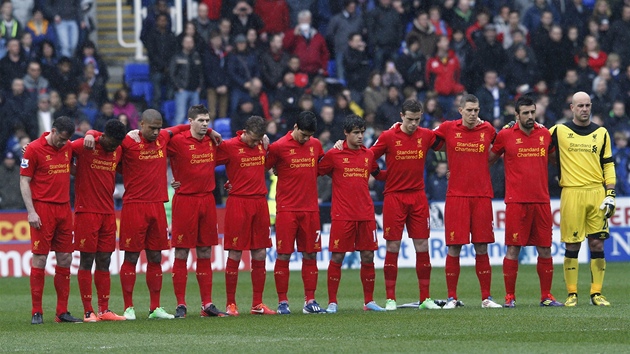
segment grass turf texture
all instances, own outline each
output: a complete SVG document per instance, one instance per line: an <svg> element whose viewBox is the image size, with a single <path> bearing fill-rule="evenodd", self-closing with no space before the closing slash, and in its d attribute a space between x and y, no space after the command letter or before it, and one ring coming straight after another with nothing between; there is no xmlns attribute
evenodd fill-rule
<svg viewBox="0 0 630 354"><path fill-rule="evenodd" d="M2 279L0 314L1 342L0 351L59 352L104 350L122 352L309 352L487 352L557 353L628 352L630 345L630 299L627 292L627 263L608 263L604 292L612 305L609 309L590 306L588 294L590 278L587 264L581 265L579 283L580 296L577 308L539 308L538 278L534 266L520 266L517 284L517 307L513 309L481 309L479 287L473 267L462 267L458 292L466 307L453 310L434 310L400 309L387 313L364 312L362 290L358 270L343 270L339 296L339 312L334 315L302 315L302 280L299 272L292 272L289 292L292 314L287 316L256 316L248 314L251 300L251 284L248 272L240 272L237 300L242 315L235 318L199 318L198 288L194 273L188 274L188 318L169 320L147 320L149 299L144 277L139 274L135 289L136 321L71 324L54 323L55 296L52 277L47 276L44 300L44 325L34 326L30 324L30 298L28 277ZM417 282L414 269L400 269L397 290L398 304L417 301ZM432 275L432 298L445 298L444 268L434 268ZM164 277L162 305L172 314L176 305L168 272ZM225 307L224 278L222 272L214 275L214 301L221 310ZM123 312L119 278L113 275L110 307L119 314ZM497 302L503 303L504 290L501 267L493 267L493 294ZM69 309L77 318L82 315L76 276L73 275ZM561 266L556 264L553 291L560 302L566 297ZM272 308L278 303L271 271L267 277L264 302ZM324 308L327 303L326 272L319 273L317 299ZM383 307L385 299L382 270L377 270L375 299Z"/></svg>

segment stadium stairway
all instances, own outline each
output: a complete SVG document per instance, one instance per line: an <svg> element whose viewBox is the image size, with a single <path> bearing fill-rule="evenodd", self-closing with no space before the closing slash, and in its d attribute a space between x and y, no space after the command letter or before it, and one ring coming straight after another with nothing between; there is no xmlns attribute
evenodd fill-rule
<svg viewBox="0 0 630 354"><path fill-rule="evenodd" d="M111 99L115 91L122 87L124 67L125 63L134 61L135 50L132 48L124 48L119 45L117 38L116 5L116 0L99 0L95 2L96 6L97 38L97 47L100 54L104 59L109 69L110 79L107 85L107 89ZM132 11L132 7L128 5L126 1L123 1L122 9L123 17L123 39L127 42L132 42L134 33L133 28L134 21Z"/></svg>

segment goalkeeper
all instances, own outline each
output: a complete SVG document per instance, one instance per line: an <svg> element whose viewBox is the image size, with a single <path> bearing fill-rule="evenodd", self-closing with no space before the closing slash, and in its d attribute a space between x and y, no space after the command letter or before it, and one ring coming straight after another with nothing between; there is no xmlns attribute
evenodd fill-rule
<svg viewBox="0 0 630 354"><path fill-rule="evenodd" d="M592 103L589 95L584 92L578 92L573 95L570 107L573 113L572 121L557 125L551 128L552 144L555 147L560 179L559 183L562 188L560 211L561 220L560 224L561 240L567 245L564 261L564 276L568 294L565 306L576 306L578 302L578 256L582 242L587 238L590 251L591 286L590 290L591 304L599 306L611 306L601 292L605 273L606 263L604 256L604 242L609 236L608 218L613 217L615 210L615 188L616 178L611 149L612 142L606 129L590 121Z"/></svg>

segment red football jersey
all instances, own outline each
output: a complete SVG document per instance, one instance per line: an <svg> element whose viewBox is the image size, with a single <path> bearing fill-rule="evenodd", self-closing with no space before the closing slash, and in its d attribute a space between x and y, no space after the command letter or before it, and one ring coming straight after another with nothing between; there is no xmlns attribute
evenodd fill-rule
<svg viewBox="0 0 630 354"><path fill-rule="evenodd" d="M502 130L498 133L491 151L498 155L504 154L505 176L506 191L505 196L505 203L549 203L550 198L548 188L548 155L551 138L549 131L545 128L536 125L529 136L524 133L517 124L513 128Z"/></svg>
<svg viewBox="0 0 630 354"><path fill-rule="evenodd" d="M29 144L21 163L20 175L31 177L30 187L32 195L32 199L35 201L55 203L67 203L70 199L70 166L72 154L72 148L69 142L65 144L62 148L58 149L48 144L46 138L50 133L46 132L38 139Z"/></svg>
<svg viewBox="0 0 630 354"><path fill-rule="evenodd" d="M109 152L105 151L99 142L99 138L96 138L95 150L88 150L83 147L84 139L82 138L72 142L73 154L76 158L75 191L75 213L85 212L107 214L114 214L114 204L113 195L115 187L115 182L116 168L122 156L122 149L120 146L113 152Z"/></svg>
<svg viewBox="0 0 630 354"><path fill-rule="evenodd" d="M450 174L448 183L447 196L474 197L494 197L492 188L488 161L491 145L496 135L495 128L487 121L471 129L467 128L460 119L455 121L445 121L434 131L438 137L442 138L446 142L447 161L449 166Z"/></svg>
<svg viewBox="0 0 630 354"><path fill-rule="evenodd" d="M373 151L375 160L386 154L387 176L384 193L412 191L419 191L424 189L424 167L428 150L433 147L436 142L436 136L434 132L428 129L422 128L418 128L413 134L409 135L402 131L400 124L382 133L375 144L369 149Z"/></svg>
<svg viewBox="0 0 630 354"><path fill-rule="evenodd" d="M359 149L355 150L349 149L345 141L343 144L343 150L333 149L329 150L319 164L318 169L320 175L325 175L330 174L332 177L332 203L331 216L332 220L342 220L361 221L374 220L374 206L369 192L368 181L370 173L376 170L378 166L375 161L373 152L363 146Z"/></svg>
<svg viewBox="0 0 630 354"><path fill-rule="evenodd" d="M225 164L227 176L232 187L228 195L244 197L258 197L267 195L267 189L265 179L265 162L267 153L261 143L252 148L240 140L244 131L238 131L235 137L224 142L217 148L217 165Z"/></svg>
<svg viewBox="0 0 630 354"><path fill-rule="evenodd" d="M215 187L215 175L214 171L216 164L216 147L212 139L206 135L200 141L193 136L189 130L174 136L169 143L167 150L170 161L174 179L181 182L181 187L176 190L176 194L192 195L190 194L200 195L211 194Z"/></svg>
<svg viewBox="0 0 630 354"><path fill-rule="evenodd" d="M306 143L302 144L293 139L291 131L270 146L265 164L266 169L276 168L278 179L276 194L277 211L319 211L317 191L318 162L324 154L322 146L319 140L311 137Z"/></svg>

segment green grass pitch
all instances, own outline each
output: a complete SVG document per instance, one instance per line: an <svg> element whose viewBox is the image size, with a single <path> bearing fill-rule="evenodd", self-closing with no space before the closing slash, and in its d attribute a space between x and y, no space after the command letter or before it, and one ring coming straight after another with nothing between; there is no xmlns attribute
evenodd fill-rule
<svg viewBox="0 0 630 354"><path fill-rule="evenodd" d="M164 320L147 320L148 294L143 276L138 276L134 300L138 320L114 323L58 324L54 322L55 297L52 277L47 277L44 301L44 326L30 326L30 298L28 278L5 278L0 289L0 351L55 352L115 351L128 353L139 352L243 352L272 353L370 352L547 353L630 353L630 298L628 294L628 263L609 263L603 292L613 305L609 308L600 308L590 305L588 299L590 276L587 264L581 265L579 284L580 295L578 308L540 308L538 279L534 266L520 266L517 286L517 307L513 309L480 309L479 285L473 267L463 267L459 284L459 295L466 307L453 310L428 310L406 309L383 313L364 312L361 285L358 270L343 270L339 296L339 312L335 315L305 315L301 314L302 298L302 280L299 272L292 272L289 295L292 314L288 316L255 316L248 313L251 302L251 284L248 272L241 272L237 292L237 301L242 314L235 318L199 318L198 288L194 274L190 273L187 295L189 313L186 319ZM417 301L417 282L414 269L400 269L397 290L398 304ZM445 298L446 291L443 268L434 268L432 275L432 298ZM220 309L225 306L224 273L215 273L213 299ZM164 277L162 304L172 314L176 305L168 272ZM123 313L119 277L112 278L111 308L119 314ZM502 302L504 291L501 267L494 267L492 289L496 302ZM76 277L72 276L70 310L77 318L82 312ZM272 272L267 274L264 302L274 309L277 302ZM566 297L561 267L556 264L553 290L559 301ZM327 303L326 272L322 271L319 276L317 299L323 307ZM377 270L375 298L383 307L385 299L382 270Z"/></svg>

